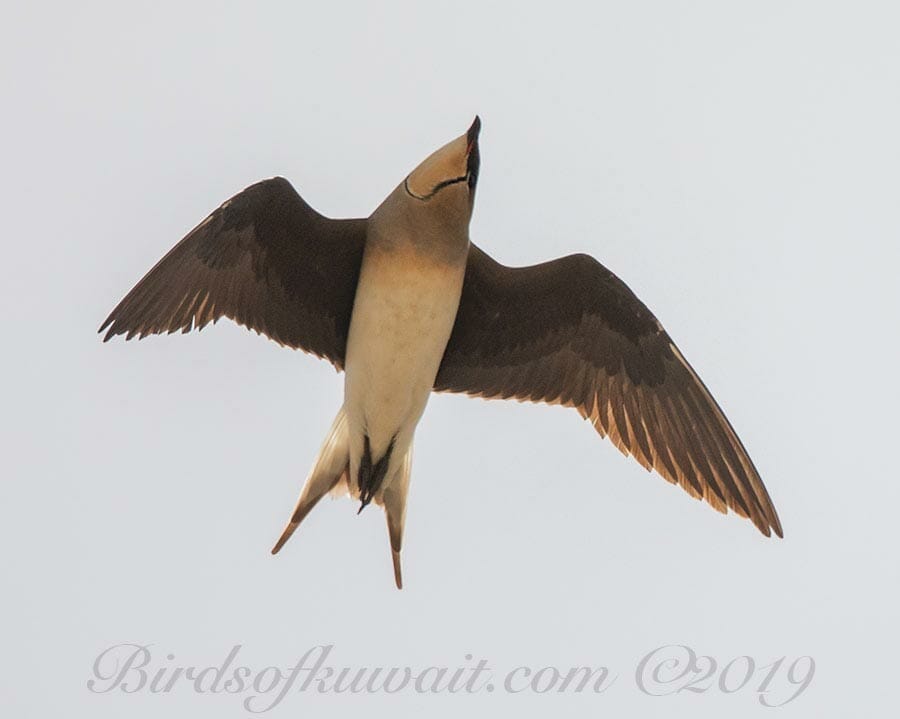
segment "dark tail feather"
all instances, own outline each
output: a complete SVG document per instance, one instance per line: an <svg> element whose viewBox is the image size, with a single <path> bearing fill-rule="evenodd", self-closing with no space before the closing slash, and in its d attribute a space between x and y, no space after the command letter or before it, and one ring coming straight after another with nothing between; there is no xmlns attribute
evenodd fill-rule
<svg viewBox="0 0 900 719"><path fill-rule="evenodd" d="M361 504L358 513L362 511L370 502L380 488L384 480L394 445L394 439L392 439L385 453L374 465L372 459L369 437L365 435L363 453L360 463L358 478Z"/></svg>

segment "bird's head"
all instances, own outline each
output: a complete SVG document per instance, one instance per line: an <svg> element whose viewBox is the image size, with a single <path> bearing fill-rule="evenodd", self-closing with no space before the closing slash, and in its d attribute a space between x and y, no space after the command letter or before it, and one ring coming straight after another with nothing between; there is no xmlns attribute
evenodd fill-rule
<svg viewBox="0 0 900 719"><path fill-rule="evenodd" d="M456 216L462 214L468 220L472 210L480 163L478 140L481 124L480 118L476 116L468 131L431 154L408 175L404 182L405 191L414 202L432 205L435 211Z"/></svg>

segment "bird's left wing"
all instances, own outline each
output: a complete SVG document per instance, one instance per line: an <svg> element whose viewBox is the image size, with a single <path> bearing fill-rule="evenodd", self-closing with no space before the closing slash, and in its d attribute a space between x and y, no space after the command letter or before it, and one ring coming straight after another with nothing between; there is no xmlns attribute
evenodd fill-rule
<svg viewBox="0 0 900 719"><path fill-rule="evenodd" d="M724 513L729 509L751 520L762 533L783 535L778 516L754 465L723 412L652 313L619 278L588 255L573 255L530 267L512 268L499 264L478 248L471 246L458 315L436 379L435 390L465 393L486 398L509 398L573 406L624 453Z"/></svg>
<svg viewBox="0 0 900 719"><path fill-rule="evenodd" d="M300 349L330 360L340 370L343 366L349 325L366 235L366 220L331 220L314 211L284 178L276 177L250 186L221 205L160 260L110 314L99 330L106 331L104 341L124 333L127 338L200 328L225 316L286 346Z"/></svg>

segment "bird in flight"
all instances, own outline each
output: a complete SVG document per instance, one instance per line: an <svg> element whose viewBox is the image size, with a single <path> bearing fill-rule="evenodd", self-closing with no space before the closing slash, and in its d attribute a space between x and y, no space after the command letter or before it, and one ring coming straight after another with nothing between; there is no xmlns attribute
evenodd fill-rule
<svg viewBox="0 0 900 719"><path fill-rule="evenodd" d="M166 332L198 330L224 316L279 343L324 358L344 373L344 399L305 483L290 520L271 552L277 553L325 493L348 494L359 502L359 512L371 502L385 509L397 588L402 586L400 561L414 432L433 391L572 406L623 453L725 514L729 510L750 520L766 536L783 534L777 513L757 471L728 419L654 315L617 276L587 254L575 254L527 267L505 267L469 241L469 229L478 177L480 121L477 117L467 132L429 155L387 197L367 219L328 219L311 208L284 177L257 182L223 203L162 258L118 304L99 329L106 341L119 334L128 339Z"/></svg>

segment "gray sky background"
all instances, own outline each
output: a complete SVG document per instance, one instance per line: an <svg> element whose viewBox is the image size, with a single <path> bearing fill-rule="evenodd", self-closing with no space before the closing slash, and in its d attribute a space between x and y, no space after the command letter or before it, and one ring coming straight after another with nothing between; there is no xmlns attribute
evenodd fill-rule
<svg viewBox="0 0 900 719"><path fill-rule="evenodd" d="M900 120L898 15L893 3L783 2L607 2L586 4L362 3L18 3L4 8L0 48L4 260L0 265L4 326L0 534L4 649L0 654L1 703L15 716L242 716L241 696L195 694L185 685L168 695L89 693L93 658L123 641L151 644L158 663L216 665L239 642L245 664L290 666L314 644L335 644L330 660L338 666L459 665L467 653L487 659L498 677L515 666L607 666L620 678L605 694L291 695L270 715L458 716L460 712L705 717L767 715L750 685L741 691L649 697L634 685L640 657L662 644L681 643L718 659L814 656L818 672L805 693L778 713L789 717L875 715L896 686L898 577L896 443ZM746 521L720 515L623 457L573 411L435 395L419 427L404 555L406 589L394 590L383 514L341 500L322 504L279 557L269 555L341 398L342 380L330 366L224 322L201 334L102 344L94 331L110 309L163 253L225 198L257 179L283 173L318 210L333 216L365 216L429 152L466 129L476 111L483 119L481 175L472 240L508 264L529 263L576 251L591 253L623 278L657 314L723 406L759 467L786 527L784 541L766 540ZM771 691L790 691L782 672Z"/></svg>

